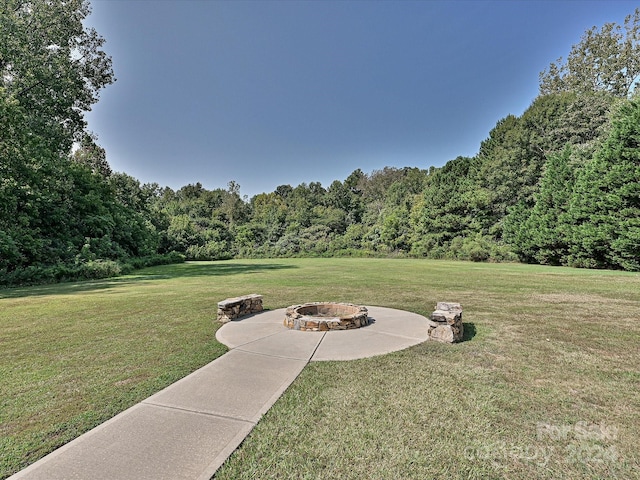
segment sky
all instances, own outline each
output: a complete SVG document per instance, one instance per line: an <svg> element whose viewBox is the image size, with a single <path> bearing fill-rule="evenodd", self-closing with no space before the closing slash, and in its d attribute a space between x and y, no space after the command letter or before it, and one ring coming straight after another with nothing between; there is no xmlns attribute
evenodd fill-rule
<svg viewBox="0 0 640 480"><path fill-rule="evenodd" d="M274 191L278 185L320 182L326 188L335 180L343 181L357 168L368 174L384 167L438 167L459 156L474 156L497 122L509 114L521 115L538 95L539 73L560 57L565 57L587 28L613 22L620 24L638 5L632 1L544 1L327 0L297 1L185 0L91 0L92 12L86 23L106 39L104 50L111 56L117 81L102 91L100 100L85 116L113 170L127 173L143 183L156 183L176 189L199 181L206 189L225 188L231 180L239 183L242 196Z"/></svg>

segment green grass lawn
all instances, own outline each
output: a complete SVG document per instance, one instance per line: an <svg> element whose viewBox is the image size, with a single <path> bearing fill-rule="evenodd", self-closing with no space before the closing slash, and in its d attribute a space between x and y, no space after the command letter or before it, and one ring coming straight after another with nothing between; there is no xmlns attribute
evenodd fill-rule
<svg viewBox="0 0 640 480"><path fill-rule="evenodd" d="M459 301L463 307L467 341L453 346L428 342L394 354L355 361L310 363L216 475L216 479L295 478L508 478L512 479L553 478L638 478L640 459L636 443L640 437L640 274L581 270L511 264L486 264L396 259L281 259L195 263L151 268L117 279L0 291L0 479L8 476L85 431L221 355L226 349L215 341L217 300L248 293L262 293L266 309L306 302L328 300L398 308L428 315L438 301Z"/></svg>

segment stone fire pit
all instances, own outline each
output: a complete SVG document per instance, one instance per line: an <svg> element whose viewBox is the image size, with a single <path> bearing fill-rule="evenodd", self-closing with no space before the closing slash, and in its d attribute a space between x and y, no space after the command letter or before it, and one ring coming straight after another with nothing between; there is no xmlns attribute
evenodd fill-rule
<svg viewBox="0 0 640 480"><path fill-rule="evenodd" d="M368 325L370 321L366 307L346 303L314 302L291 306L286 309L284 323L285 326L291 329L303 331L320 331L353 329Z"/></svg>

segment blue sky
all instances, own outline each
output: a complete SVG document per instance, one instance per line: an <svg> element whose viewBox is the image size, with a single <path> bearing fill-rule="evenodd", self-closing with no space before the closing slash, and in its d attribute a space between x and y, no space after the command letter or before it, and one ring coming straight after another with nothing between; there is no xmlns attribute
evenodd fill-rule
<svg viewBox="0 0 640 480"><path fill-rule="evenodd" d="M460 155L473 156L498 120L509 114L521 115L538 94L538 74L560 56L565 57L587 28L610 22L621 24L637 5L630 1L334 1L92 0L93 13L87 21L106 39L105 50L112 56L117 82L103 90L100 101L87 116L90 130L97 134L113 170L126 172L144 183L153 182L176 189L200 181L207 189L224 188L231 179L239 183L244 196L273 191L278 185L319 181L327 188L334 179L343 180L357 167L367 173L385 166L426 168L441 165Z"/></svg>

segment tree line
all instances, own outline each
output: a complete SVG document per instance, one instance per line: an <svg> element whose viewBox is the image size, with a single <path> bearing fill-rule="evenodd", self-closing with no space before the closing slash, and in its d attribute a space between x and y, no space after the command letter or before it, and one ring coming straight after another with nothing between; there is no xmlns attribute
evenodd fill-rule
<svg viewBox="0 0 640 480"><path fill-rule="evenodd" d="M12 285L80 278L95 278L122 273L141 266L187 259L206 260L249 257L334 256L397 256L494 261L513 261L581 267L640 270L640 102L635 90L640 72L640 9L627 17L623 26L609 24L588 30L565 59L560 59L540 74L540 94L521 116L508 115L497 123L474 157L459 157L438 168L386 168L366 173L359 169L325 188L317 182L278 186L274 191L243 199L238 183L230 181L226 189L207 190L199 183L174 190L154 184L144 184L124 173L112 172L97 139L88 132L82 115L98 98L100 90L115 80L110 59L102 50L103 40L94 30L84 28L81 21L91 12L86 1L51 2L7 0L0 22L4 41L0 48L0 284Z"/></svg>

